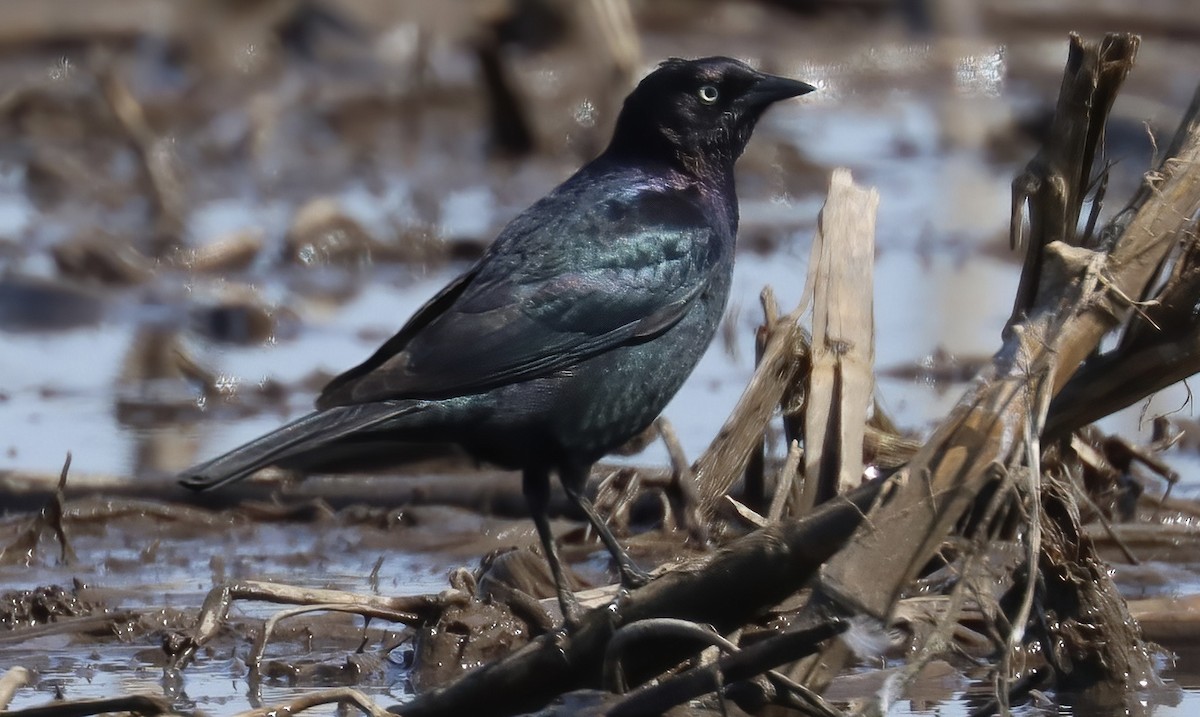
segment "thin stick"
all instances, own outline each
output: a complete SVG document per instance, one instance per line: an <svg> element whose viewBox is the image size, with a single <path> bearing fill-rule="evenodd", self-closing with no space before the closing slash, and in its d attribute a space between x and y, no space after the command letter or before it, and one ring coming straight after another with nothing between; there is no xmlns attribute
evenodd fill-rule
<svg viewBox="0 0 1200 717"><path fill-rule="evenodd" d="M159 696L145 694L110 698L70 700L66 701L55 701L47 705L4 712L5 717L85 717L107 713L126 712L144 715L168 714L173 711L169 703Z"/></svg>
<svg viewBox="0 0 1200 717"><path fill-rule="evenodd" d="M171 648L174 669L183 669L191 661L197 650L217 634L234 600L257 600L275 603L305 605L332 604L394 620L413 626L435 619L447 605L470 599L457 590L448 590L436 596L428 595L397 597L383 597L359 594L337 590L309 588L259 581L241 581L221 585L212 589L206 597L195 627L176 645Z"/></svg>
<svg viewBox="0 0 1200 717"><path fill-rule="evenodd" d="M30 685L32 676L29 670L20 666L9 668L0 679L0 712L6 710L16 691L22 687Z"/></svg>
<svg viewBox="0 0 1200 717"><path fill-rule="evenodd" d="M789 497L791 497L794 511L800 506L797 500L800 486L796 486L797 478L797 472L803 452L798 441L793 440L789 448L785 462L779 474L767 517L768 521L775 522L782 518Z"/></svg>
<svg viewBox="0 0 1200 717"><path fill-rule="evenodd" d="M340 612L360 615L367 619L377 617L394 622L405 623L411 618L411 614L390 610L359 606L349 606L343 603L326 603L295 607L278 611L266 620L262 631L256 640L245 662L253 674L259 671L266 645L279 622L290 617L313 612Z"/></svg>
<svg viewBox="0 0 1200 717"><path fill-rule="evenodd" d="M278 717L278 715L293 714L318 706L328 704L351 704L372 717L395 717L395 715L382 707L359 690L348 688L337 688L304 695L290 702L238 713L235 717Z"/></svg>

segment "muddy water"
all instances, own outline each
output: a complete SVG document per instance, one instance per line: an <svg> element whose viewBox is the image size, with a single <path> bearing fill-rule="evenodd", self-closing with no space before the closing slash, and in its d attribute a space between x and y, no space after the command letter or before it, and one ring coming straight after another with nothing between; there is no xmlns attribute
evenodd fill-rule
<svg viewBox="0 0 1200 717"><path fill-rule="evenodd" d="M69 174L48 198L40 151L62 139L10 122L0 158L0 472L56 475L66 450L74 453L73 481L103 475L164 482L168 473L234 445L308 409L321 377L359 362L465 263L446 247L485 243L514 214L574 169L603 139L604 90L590 80L591 57L571 44L517 57L514 72L538 121L544 150L522 160L489 159L472 58L459 43L433 34L422 96L401 47L412 22L389 16L363 65L330 67L299 61L201 88L180 108L181 80L195 69L170 65L150 42L122 55L133 89L168 133L167 149L187 182L184 240L195 248L241 232L261 237L263 246L244 267L204 275L155 263L150 278L120 287L73 281L53 285L56 311L38 313L21 292L59 278L52 249L99 228L146 243L148 213L134 155L118 150L104 166L117 198ZM974 40L949 61L893 18L801 18L778 11L714 5L688 23L643 17L646 66L669 55L734 54L817 84L822 91L769 113L739 169L743 231L728 328L666 411L692 458L710 442L751 374L759 291L770 284L786 310L799 301L812 232L830 168L844 165L881 193L875 290L880 399L901 426L924 432L953 404L973 366L996 347L1017 279L1018 263L1007 249L1010 180L1032 151L1037 118L1052 102L1066 48L1062 30ZM37 705L59 691L72 698L144 691L171 696L180 708L223 714L272 703L328 683L288 684L286 677L248 685L243 663L252 627L235 628L175 681L162 677L160 638L192 617L210 586L224 579L251 578L386 594L416 594L442 590L448 569L473 562L491 546L532 540L528 525L456 513L429 514L407 529L344 520L262 521L223 515L201 524L134 514L94 522L83 513L68 522L77 560L62 566L49 539L28 565L0 568L0 587L8 591L81 582L84 602L135 612L125 633L87 638L50 636L18 645L0 643L0 670L19 664L37 670L37 686L18 693L13 707ZM1169 132L1193 88L1200 50L1185 43L1148 37L1109 135L1118 163L1109 196L1125 197L1151 150L1142 125ZM434 247L435 261L280 262L297 209L322 196L372 237ZM0 76L47 84L55 97L93 97L87 51L33 49L0 60ZM213 375L216 395L177 377L124 380L134 342L172 337ZM196 325L233 291L248 292L273 320L267 339L244 342L215 341ZM352 683L384 702L404 700L408 690L403 649L377 656L388 635L372 634ZM1176 558L1116 573L1129 595L1192 593L1200 590L1200 569ZM342 665L357 646L362 621L347 618L339 631L355 644L307 642L301 629L270 647L268 657ZM1148 694L1143 714L1189 714L1199 707L1195 664L1186 657L1165 671L1184 691ZM1178 388L1105 422L1106 429L1141 436L1144 416L1177 409L1186 393ZM913 714L965 714L968 702L957 684L907 707ZM1176 494L1200 494L1200 472L1191 453L1169 455L1184 475ZM268 616L274 608L254 603L235 608L234 624ZM663 464L666 452L654 444L629 462ZM4 540L15 535L20 517L9 515Z"/></svg>

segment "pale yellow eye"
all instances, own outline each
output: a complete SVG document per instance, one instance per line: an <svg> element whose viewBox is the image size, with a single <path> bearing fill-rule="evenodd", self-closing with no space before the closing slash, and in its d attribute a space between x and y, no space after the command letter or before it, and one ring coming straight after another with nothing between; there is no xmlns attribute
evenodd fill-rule
<svg viewBox="0 0 1200 717"><path fill-rule="evenodd" d="M718 91L716 87L711 85L705 85L700 87L697 93L698 97L702 103L710 105L716 102L718 98Z"/></svg>

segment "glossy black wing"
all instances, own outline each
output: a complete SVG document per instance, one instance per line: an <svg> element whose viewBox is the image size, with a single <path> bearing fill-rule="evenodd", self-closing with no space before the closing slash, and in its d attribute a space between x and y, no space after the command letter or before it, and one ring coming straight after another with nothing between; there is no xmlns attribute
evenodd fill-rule
<svg viewBox="0 0 1200 717"><path fill-rule="evenodd" d="M321 409L353 403L349 398L353 386L358 379L371 373L400 352L417 333L443 313L462 293L477 273L480 265L476 265L454 280L418 309L405 325L369 358L361 364L333 378L322 390L316 401L316 408Z"/></svg>
<svg viewBox="0 0 1200 717"><path fill-rule="evenodd" d="M708 287L719 268L719 254L726 249L692 195L679 192L649 192L627 187L593 202L589 192L559 191L547 197L509 225L481 262L432 300L368 362L336 379L322 395L321 406L405 398L441 398L477 392L561 370L621 344L644 340L665 330L680 319Z"/></svg>

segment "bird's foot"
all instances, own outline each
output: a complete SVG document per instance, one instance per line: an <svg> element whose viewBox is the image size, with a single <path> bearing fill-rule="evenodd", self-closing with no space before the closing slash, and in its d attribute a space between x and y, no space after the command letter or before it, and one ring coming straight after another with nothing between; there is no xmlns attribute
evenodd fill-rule
<svg viewBox="0 0 1200 717"><path fill-rule="evenodd" d="M622 586L628 589L633 589L641 587L649 583L652 577L650 574L639 567L630 560L617 563Z"/></svg>
<svg viewBox="0 0 1200 717"><path fill-rule="evenodd" d="M558 598L563 618L563 628L568 633L574 633L582 624L584 612L578 601L572 592L566 589L560 588L558 594Z"/></svg>

